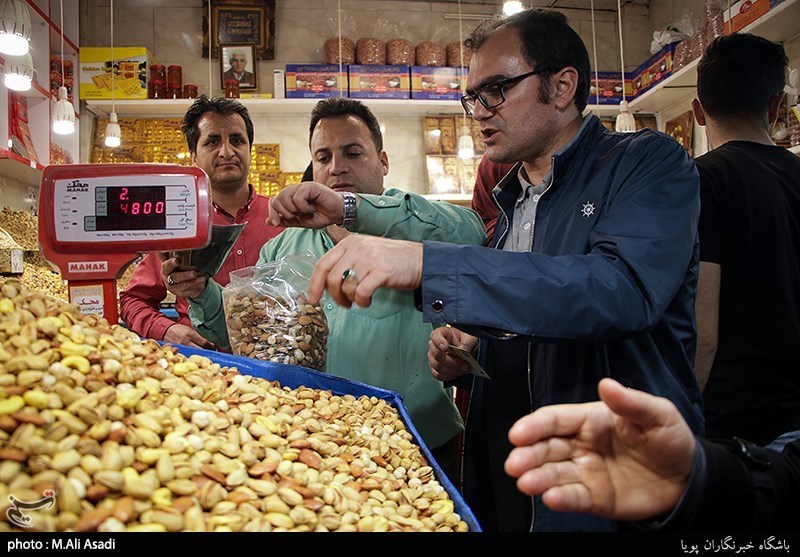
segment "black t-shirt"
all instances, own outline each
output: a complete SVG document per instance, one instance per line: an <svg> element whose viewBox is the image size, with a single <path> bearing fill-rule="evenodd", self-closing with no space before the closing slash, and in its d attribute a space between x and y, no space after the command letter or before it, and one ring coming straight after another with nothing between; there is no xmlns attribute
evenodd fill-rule
<svg viewBox="0 0 800 557"><path fill-rule="evenodd" d="M699 227L701 261L718 263L721 267L718 350L704 394L707 437L739 436L763 445L785 432L800 429L800 158L783 148L744 141L732 141L696 159L701 185L701 211Z"/></svg>

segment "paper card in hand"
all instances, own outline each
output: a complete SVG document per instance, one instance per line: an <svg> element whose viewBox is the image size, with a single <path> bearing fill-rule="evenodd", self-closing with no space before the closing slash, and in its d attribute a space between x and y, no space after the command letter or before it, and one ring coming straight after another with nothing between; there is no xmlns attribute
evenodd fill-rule
<svg viewBox="0 0 800 557"><path fill-rule="evenodd" d="M466 362L469 364L471 373L486 379L490 379L490 376L486 373L469 352L461 348L454 345L448 345L448 353L455 358Z"/></svg>

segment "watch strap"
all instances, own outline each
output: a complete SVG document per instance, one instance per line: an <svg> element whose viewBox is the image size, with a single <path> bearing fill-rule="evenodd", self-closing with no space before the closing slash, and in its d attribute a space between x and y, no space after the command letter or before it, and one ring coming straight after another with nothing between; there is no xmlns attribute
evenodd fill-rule
<svg viewBox="0 0 800 557"><path fill-rule="evenodd" d="M342 226L348 230L355 226L357 219L357 204L356 195L350 192L342 192L343 202L343 217Z"/></svg>

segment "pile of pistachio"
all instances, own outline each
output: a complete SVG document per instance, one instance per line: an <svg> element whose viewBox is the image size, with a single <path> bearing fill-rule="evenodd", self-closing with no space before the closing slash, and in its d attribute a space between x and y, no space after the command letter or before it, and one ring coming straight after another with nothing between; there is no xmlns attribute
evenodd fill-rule
<svg viewBox="0 0 800 557"><path fill-rule="evenodd" d="M393 407L382 400L301 387L294 390L269 381L248 376L199 356L185 357L171 347L144 340L100 318L78 314L74 306L23 289L17 280L6 280L0 296L0 517L0 530L23 530L7 516L26 519L25 530L56 531L464 531L468 530ZM39 500L42 508L30 507Z"/></svg>

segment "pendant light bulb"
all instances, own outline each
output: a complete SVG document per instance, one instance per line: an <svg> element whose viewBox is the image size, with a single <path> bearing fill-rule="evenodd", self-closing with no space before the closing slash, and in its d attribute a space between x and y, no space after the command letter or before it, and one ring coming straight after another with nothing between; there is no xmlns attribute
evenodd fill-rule
<svg viewBox="0 0 800 557"><path fill-rule="evenodd" d="M622 100L620 103L620 113L616 116L615 129L617 132L628 133L632 133L636 132L636 123L634 117L630 111L628 103L626 100L624 51L623 32L622 13L620 0L617 0L617 8L621 70ZM598 100L599 98L599 89L598 91Z"/></svg>
<svg viewBox="0 0 800 557"><path fill-rule="evenodd" d="M522 2L514 0L505 1L502 8L504 16L507 17L523 11L524 9Z"/></svg>
<svg viewBox="0 0 800 557"><path fill-rule="evenodd" d="M630 112L627 101L623 100L620 104L620 113L616 116L615 129L617 132L628 133L632 133L636 132L636 123L633 114Z"/></svg>
<svg viewBox="0 0 800 557"><path fill-rule="evenodd" d="M73 133L75 128L75 117L73 105L69 101L66 87L63 86L59 87L58 101L53 116L53 122L52 129L54 133L61 135L69 135Z"/></svg>
<svg viewBox="0 0 800 557"><path fill-rule="evenodd" d="M121 143L121 131L116 112L111 112L105 132L105 144L107 147L114 148L119 147Z"/></svg>
<svg viewBox="0 0 800 557"><path fill-rule="evenodd" d="M7 88L11 90L23 92L31 89L34 73L33 62L30 53L20 56L9 56L6 60L4 83Z"/></svg>
<svg viewBox="0 0 800 557"><path fill-rule="evenodd" d="M468 126L462 124L457 144L457 150L459 158L464 159L470 159L474 157L474 143Z"/></svg>
<svg viewBox="0 0 800 557"><path fill-rule="evenodd" d="M30 14L27 5L23 2L15 0L0 0L0 45L0 53L15 56L21 56L29 53L29 44L31 33L31 23Z"/></svg>

